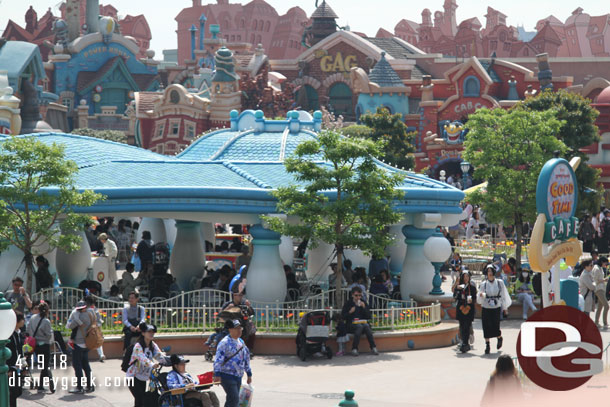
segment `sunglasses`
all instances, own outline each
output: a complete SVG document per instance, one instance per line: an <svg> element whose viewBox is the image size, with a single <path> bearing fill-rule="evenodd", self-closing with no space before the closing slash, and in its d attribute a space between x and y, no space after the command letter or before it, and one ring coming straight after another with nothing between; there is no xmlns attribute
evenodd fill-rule
<svg viewBox="0 0 610 407"><path fill-rule="evenodd" d="M354 294L354 297L362 297L362 295L360 294Z"/></svg>

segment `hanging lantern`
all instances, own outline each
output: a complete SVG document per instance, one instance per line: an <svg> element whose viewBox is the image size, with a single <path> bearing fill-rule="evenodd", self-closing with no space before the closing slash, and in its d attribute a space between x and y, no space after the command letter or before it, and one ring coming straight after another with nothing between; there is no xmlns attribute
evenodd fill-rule
<svg viewBox="0 0 610 407"><path fill-rule="evenodd" d="M101 101L101 95L98 93L97 93L92 96L92 98L93 102L98 103Z"/></svg>
<svg viewBox="0 0 610 407"><path fill-rule="evenodd" d="M97 93L101 93L103 90L102 86L101 85L97 85L95 86L95 90Z"/></svg>

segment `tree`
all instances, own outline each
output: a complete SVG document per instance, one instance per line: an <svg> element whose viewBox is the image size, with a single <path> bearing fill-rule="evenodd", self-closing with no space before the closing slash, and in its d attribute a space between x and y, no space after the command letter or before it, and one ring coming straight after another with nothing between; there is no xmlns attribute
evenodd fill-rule
<svg viewBox="0 0 610 407"><path fill-rule="evenodd" d="M374 141L385 140L385 146L379 158L392 166L409 170L413 168L415 163L413 155L415 149L412 143L416 132L408 133L406 125L401 114L390 114L387 108L382 107L378 107L375 114L365 114L360 117L360 121L371 129L371 134L367 137Z"/></svg>
<svg viewBox="0 0 610 407"><path fill-rule="evenodd" d="M568 159L577 156L581 157L581 163L576 171L579 189L578 196L577 216L581 217L585 213L595 213L599 210L603 193L599 180L600 171L592 168L587 164L588 156L579 150L599 141L599 132L595 122L599 112L591 106L591 102L580 95L562 89L556 92L544 91L535 97L529 98L520 103L516 108L537 111L554 110L556 118L563 121L557 136L568 147L567 154Z"/></svg>
<svg viewBox="0 0 610 407"><path fill-rule="evenodd" d="M32 292L33 254L43 255L58 247L69 252L77 250L81 242L80 237L74 233L81 230L89 218L85 215L77 215L72 211L75 206L88 207L103 197L90 191L78 192L74 185L74 177L78 170L74 161L65 160L63 147L55 144L49 145L30 137L11 137L0 143L0 205L3 209L0 213L0 250L12 244L23 252L26 271L26 289ZM56 221L62 221L60 231L53 227Z"/></svg>
<svg viewBox="0 0 610 407"><path fill-rule="evenodd" d="M480 205L485 212L487 220L494 223L504 222L505 225L514 225L517 233L516 254L517 265L521 264L522 234L522 226L525 221L533 222L536 217L536 190L537 180L542 167L553 155L556 150L563 154L567 149L564 143L555 136L563 123L557 119L553 111L538 112L525 109L515 109L508 111L501 109L490 110L481 109L469 116L467 126L469 132L464 145L464 156L474 167L474 177L489 181L485 192L478 190L468 195L470 202Z"/></svg>
<svg viewBox="0 0 610 407"><path fill-rule="evenodd" d="M115 130L96 130L88 128L79 128L73 130L71 134L75 134L85 136L112 141L120 143L127 144L128 142L127 136L124 132Z"/></svg>
<svg viewBox="0 0 610 407"><path fill-rule="evenodd" d="M392 238L386 226L398 222L401 216L392 210L392 201L402 198L402 192L395 188L404 180L402 174L385 171L375 163L373 157L379 154L382 147L382 143L361 139L349 139L332 130L326 130L321 132L316 140L307 141L297 146L294 156L287 158L284 163L287 171L293 174L298 184L279 188L273 192L278 201L277 210L300 220L297 225L275 217L264 217L271 229L285 235L309 239L314 242L321 241L334 245L337 258L337 267L335 271L337 286L336 304L341 304L341 286L344 248L358 248L369 254L382 256L387 245L391 243Z"/></svg>

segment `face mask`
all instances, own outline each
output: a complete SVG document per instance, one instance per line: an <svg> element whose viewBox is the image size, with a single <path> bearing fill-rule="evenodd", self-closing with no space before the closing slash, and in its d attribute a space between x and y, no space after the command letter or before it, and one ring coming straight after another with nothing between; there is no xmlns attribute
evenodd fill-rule
<svg viewBox="0 0 610 407"><path fill-rule="evenodd" d="M525 278L530 274L525 272L521 274L523 275L522 276Z"/></svg>

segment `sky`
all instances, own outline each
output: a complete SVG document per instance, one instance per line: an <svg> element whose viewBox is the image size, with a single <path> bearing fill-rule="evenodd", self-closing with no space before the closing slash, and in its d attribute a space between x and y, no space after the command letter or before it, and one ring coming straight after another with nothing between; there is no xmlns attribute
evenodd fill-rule
<svg viewBox="0 0 610 407"><path fill-rule="evenodd" d="M457 0L458 7L456 12L458 23L468 18L478 17L484 27L487 7L492 7L507 15L507 24L512 25L523 25L527 31L533 31L537 21L552 14L560 20L565 21L577 7L581 7L592 16L610 13L610 3L602 0L540 0L536 1L526 0L488 0L484 2L477 0ZM362 0L326 0L339 16L338 25L343 26L349 24L351 30L365 33L373 37L381 26L393 33L395 25L403 18L421 23L421 11L427 7L433 12L441 10L444 0L429 0L425 2L418 2L410 0L377 0L373 2ZM120 16L144 14L151 28L152 34L151 48L156 51L157 58L161 57L163 49L177 48L175 31L177 26L174 18L183 8L192 6L192 0L101 0L102 4L111 4L118 9ZM25 27L24 15L31 4L41 17L50 6L53 14L59 15L60 0L0 0L0 30L4 30L9 18ZM315 10L315 0L267 0L281 16L291 7L300 6L309 16ZM202 0L203 4L210 3L214 0ZM230 0L230 3L240 3L235 0ZM249 1L240 1L243 5Z"/></svg>

